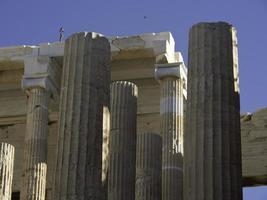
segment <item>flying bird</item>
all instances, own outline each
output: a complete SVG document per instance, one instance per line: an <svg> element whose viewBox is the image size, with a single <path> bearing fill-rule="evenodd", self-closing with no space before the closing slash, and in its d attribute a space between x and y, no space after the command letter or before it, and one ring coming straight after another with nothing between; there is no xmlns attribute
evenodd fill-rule
<svg viewBox="0 0 267 200"><path fill-rule="evenodd" d="M59 32L59 41L62 42L64 35L64 31L63 27L60 27Z"/></svg>

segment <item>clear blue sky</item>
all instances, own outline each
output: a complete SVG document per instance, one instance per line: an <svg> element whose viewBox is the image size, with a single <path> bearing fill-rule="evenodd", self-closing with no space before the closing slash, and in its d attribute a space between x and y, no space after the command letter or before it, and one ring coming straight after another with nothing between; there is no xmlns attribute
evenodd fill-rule
<svg viewBox="0 0 267 200"><path fill-rule="evenodd" d="M176 41L176 49L182 52L185 60L187 60L188 36L189 28L195 23L202 21L226 21L232 23L238 30L239 48L240 81L241 87L241 108L242 112L248 111L252 112L261 107L267 107L267 68L266 63L267 53L267 0L160 0L59 0L0 0L0 46L4 46L28 44L37 44L45 42L52 42L58 40L58 31L60 26L64 26L66 37L72 33L82 31L93 31L102 33L107 36L118 35L129 35L138 34L146 32L154 32L171 31ZM267 189L262 188L246 190L245 195L245 200L260 200L267 199Z"/></svg>

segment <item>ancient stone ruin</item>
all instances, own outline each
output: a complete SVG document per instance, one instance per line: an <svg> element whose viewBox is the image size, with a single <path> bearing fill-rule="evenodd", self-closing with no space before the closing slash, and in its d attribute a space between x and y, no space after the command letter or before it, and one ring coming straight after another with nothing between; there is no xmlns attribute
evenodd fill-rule
<svg viewBox="0 0 267 200"><path fill-rule="evenodd" d="M210 200L218 199L242 200L242 186L267 185L267 109L263 108L252 114L248 113L240 115L240 109L237 34L233 26L224 22L215 23L199 23L191 27L189 34L189 60L187 69L180 52L175 51L175 43L171 33L167 32L142 34L137 36L117 37L108 37L92 32L74 33L64 41L30 46L0 47L0 143L0 199L7 200L58 200L195 200L203 199Z"/></svg>
<svg viewBox="0 0 267 200"><path fill-rule="evenodd" d="M236 31L230 24L222 23L201 23L192 27L189 34L189 61L188 84L188 95L186 119L185 143L184 164L184 193L185 199L236 199L242 199L241 175L241 158L240 117L238 72L238 67Z"/></svg>

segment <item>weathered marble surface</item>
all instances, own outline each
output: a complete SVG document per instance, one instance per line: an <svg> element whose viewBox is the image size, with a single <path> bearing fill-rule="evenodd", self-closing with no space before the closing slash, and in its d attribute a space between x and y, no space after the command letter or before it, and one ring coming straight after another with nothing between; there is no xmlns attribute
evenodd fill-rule
<svg viewBox="0 0 267 200"><path fill-rule="evenodd" d="M189 35L188 94L184 146L184 199L189 200L197 200L201 199L210 200L218 199L237 200L242 200L241 169L240 109L239 103L238 66L236 30L232 25L224 22L218 22L216 23L199 23L191 27Z"/></svg>
<svg viewBox="0 0 267 200"><path fill-rule="evenodd" d="M124 81L116 81L111 84L111 101L110 99L111 115L110 137L109 146L109 157L108 180L108 200L135 200L135 177L136 173L135 169L136 165L136 121L138 89L136 85L130 82Z"/></svg>
<svg viewBox="0 0 267 200"><path fill-rule="evenodd" d="M0 199L3 200L11 200L12 188L13 175L14 163L14 156L15 150L14 146L11 145L6 143L0 143Z"/></svg>
<svg viewBox="0 0 267 200"><path fill-rule="evenodd" d="M135 196L135 200L162 200L162 181L161 177L162 169L162 138L159 134L155 133L137 133L136 154L136 179Z"/></svg>
<svg viewBox="0 0 267 200"><path fill-rule="evenodd" d="M101 195L102 153L103 123L103 107L108 106L110 71L110 45L107 39L100 34L94 33L81 32L71 35L65 42L64 58L59 111L60 116L59 121L57 155L54 188L54 200L79 199L79 200L88 199L99 199Z"/></svg>
<svg viewBox="0 0 267 200"><path fill-rule="evenodd" d="M28 90L27 115L25 139L24 164L23 179L21 187L21 200L44 200L45 198L46 183L47 165L47 146L48 124L48 112L49 92L46 91L46 89L37 87Z"/></svg>
<svg viewBox="0 0 267 200"><path fill-rule="evenodd" d="M159 85L154 78L154 68L155 60L159 63L178 61L182 61L181 54L174 53L174 40L170 33L151 33L138 37L134 36L116 37L109 37L110 44L113 40L112 49L111 70L112 80L128 80L134 82L138 87L138 93L137 128L137 132L157 132L160 128L160 119L159 110L160 102ZM62 68L64 47L64 43L53 43L41 44L37 46L29 46L7 47L0 48L0 127L0 141L9 143L15 146L16 150L15 156L14 171L13 191L19 192L21 180L24 146L26 115L26 95L21 89L21 79L23 75L24 67L23 61L25 56L34 55L50 56L56 59ZM243 173L246 185L261 184L267 184L266 157L266 140L261 137L255 140L251 138L251 141L244 133L243 124L242 127ZM58 123L58 109L59 100L50 102L49 111L49 128L47 150L48 148L47 160L48 164L47 179L47 199L52 200L51 192L53 176L54 172ZM255 179L246 177L258 177ZM253 157L252 162L248 160ZM264 120L266 119L264 114Z"/></svg>
<svg viewBox="0 0 267 200"><path fill-rule="evenodd" d="M251 113L242 114L241 117L242 146L242 161L243 181L243 185L248 186L258 185L262 184L267 185L267 108L263 108Z"/></svg>
<svg viewBox="0 0 267 200"><path fill-rule="evenodd" d="M170 64L156 65L155 72L155 78L159 81L160 85L160 122L161 124L160 133L162 136L162 199L167 200L182 200L183 196L183 148L184 126L184 88L186 84L186 80L187 78L186 74L187 72L184 67L183 62Z"/></svg>

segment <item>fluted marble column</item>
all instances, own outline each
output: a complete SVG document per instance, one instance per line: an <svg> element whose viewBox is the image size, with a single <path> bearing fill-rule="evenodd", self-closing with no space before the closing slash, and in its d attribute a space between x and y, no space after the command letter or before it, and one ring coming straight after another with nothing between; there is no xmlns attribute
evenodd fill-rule
<svg viewBox="0 0 267 200"><path fill-rule="evenodd" d="M21 198L27 200L32 199L37 199L44 200L45 198L46 179L47 167L46 159L47 155L47 145L48 123L48 110L49 92L42 88L33 88L28 90L27 121L26 125L25 148L26 148L25 152L26 158L25 162L26 166L24 173L23 188L21 192Z"/></svg>
<svg viewBox="0 0 267 200"><path fill-rule="evenodd" d="M82 32L71 35L65 42L62 80L59 112L60 114L58 139L57 156L54 186L53 190L54 200L85 200L89 199L91 200L100 199L101 193L102 151L103 127L103 113L104 107L108 107L109 101L110 61L110 46L108 40L98 33L92 33Z"/></svg>
<svg viewBox="0 0 267 200"><path fill-rule="evenodd" d="M162 187L161 175L162 171L162 137L155 133L138 133L137 137L136 165L136 181L135 196L135 200L160 200L162 199L161 195Z"/></svg>
<svg viewBox="0 0 267 200"><path fill-rule="evenodd" d="M109 160L108 183L108 200L135 200L135 174L136 152L136 131L137 109L137 86L132 83L124 81L116 81L111 84L111 125L109 151Z"/></svg>
<svg viewBox="0 0 267 200"><path fill-rule="evenodd" d="M188 88L188 99L186 125L185 144L185 157L184 196L184 200L197 200L201 199L210 200L242 200L241 175L241 161L240 130L239 105L238 59L237 56L237 44L235 28L229 24L224 22L216 23L200 23L193 26L190 31L189 38L189 65Z"/></svg>
<svg viewBox="0 0 267 200"><path fill-rule="evenodd" d="M156 66L155 74L155 78L160 81L160 105L161 127L161 134L163 139L162 152L162 200L181 200L183 195L183 186L182 182L183 174L183 132L184 118L183 114L184 110L183 106L184 100L184 89L186 81L186 70L183 63L164 64Z"/></svg>
<svg viewBox="0 0 267 200"><path fill-rule="evenodd" d="M28 97L27 104L27 115L25 139L24 164L23 180L21 190L21 200L44 200L45 198L47 163L47 146L48 124L48 105L51 95L57 93L58 87L56 83L61 80L52 80L59 76L59 67L48 57L30 57L25 59L25 65L24 76L22 82L22 87L26 92Z"/></svg>
<svg viewBox="0 0 267 200"><path fill-rule="evenodd" d="M13 171L14 161L14 153L15 149L14 146L11 145L6 143L0 143L0 199L3 200L11 200L12 190Z"/></svg>
<svg viewBox="0 0 267 200"><path fill-rule="evenodd" d="M111 74L110 67L106 67L105 65L102 65L102 68L99 68L99 73L101 78L100 83L100 88L102 88L99 92L99 99L102 103L102 112L99 114L103 114L102 121L102 135L103 137L101 141L102 149L102 162L100 163L102 166L101 183L102 181L101 193L101 197L99 197L103 200L107 200L108 181L108 175L107 177L108 171L108 166L109 150L108 145L109 147L110 126L110 92Z"/></svg>

